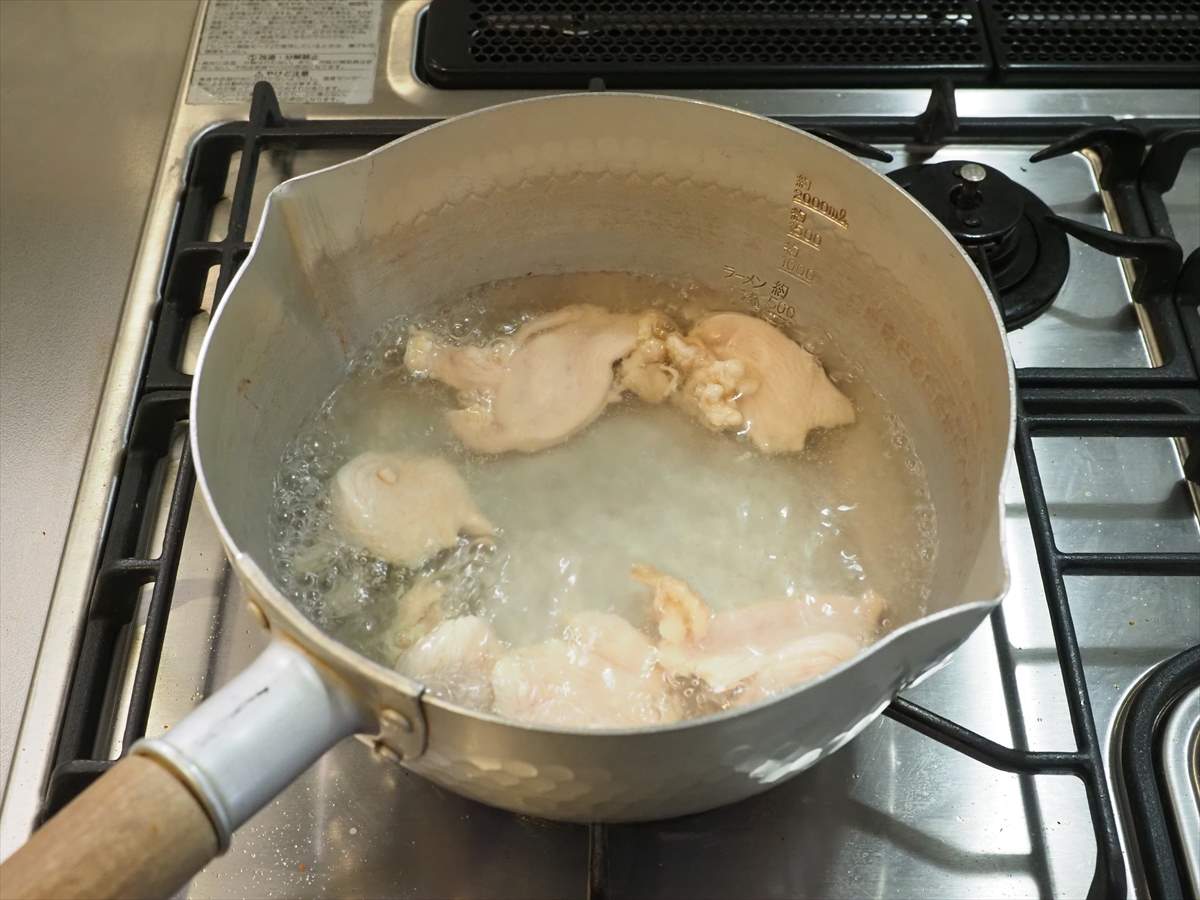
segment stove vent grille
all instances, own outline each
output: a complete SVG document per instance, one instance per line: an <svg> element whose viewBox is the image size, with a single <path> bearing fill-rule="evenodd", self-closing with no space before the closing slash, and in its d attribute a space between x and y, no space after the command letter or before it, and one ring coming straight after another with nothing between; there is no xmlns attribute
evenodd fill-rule
<svg viewBox="0 0 1200 900"><path fill-rule="evenodd" d="M997 62L1009 83L1045 82L1061 75L1092 76L1097 87L1136 83L1200 83L1200 4L1193 0L1128 0L1124 2L1089 0L987 0L981 5Z"/></svg>
<svg viewBox="0 0 1200 900"><path fill-rule="evenodd" d="M1200 5L1194 0L776 0L618 0L585 3L566 0L433 0L425 18L417 64L423 77L442 88L581 88L597 77L612 88L924 85L946 76L958 84L1011 84L1112 87L1142 84L1183 84L1200 82Z"/></svg>
<svg viewBox="0 0 1200 900"><path fill-rule="evenodd" d="M434 0L427 17L422 55L426 77L443 87L580 87L599 76L609 87L693 86L761 86L921 80L952 74L959 82L982 81L990 67L985 38L973 4L967 0L827 0L820 2L741 0L643 0L589 3L505 0Z"/></svg>

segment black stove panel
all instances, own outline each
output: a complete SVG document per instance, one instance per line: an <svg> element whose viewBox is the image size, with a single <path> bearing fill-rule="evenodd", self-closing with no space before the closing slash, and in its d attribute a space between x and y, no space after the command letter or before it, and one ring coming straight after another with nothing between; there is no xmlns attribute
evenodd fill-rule
<svg viewBox="0 0 1200 900"><path fill-rule="evenodd" d="M735 87L928 81L932 77L953 75L958 82L982 82L991 67L986 38L971 0L820 0L813 2L742 0L630 0L626 2L518 2L514 0L435 0L427 15L420 57L426 77L438 87L580 87L599 77L610 87L718 86Z"/></svg>
<svg viewBox="0 0 1200 900"><path fill-rule="evenodd" d="M1195 84L1200 82L1200 6L1191 0L1027 0L983 0L979 4L998 69L1007 84L1061 84L1069 81L1103 87L1140 84Z"/></svg>
<svg viewBox="0 0 1200 900"><path fill-rule="evenodd" d="M434 0L427 14L418 55L418 71L438 88L554 87L580 89L596 78L613 88L925 85L942 76L962 84L1116 87L1142 85L1184 85L1200 83L1200 9L1190 0L889 0L732 0L608 0L588 3L569 0Z"/></svg>

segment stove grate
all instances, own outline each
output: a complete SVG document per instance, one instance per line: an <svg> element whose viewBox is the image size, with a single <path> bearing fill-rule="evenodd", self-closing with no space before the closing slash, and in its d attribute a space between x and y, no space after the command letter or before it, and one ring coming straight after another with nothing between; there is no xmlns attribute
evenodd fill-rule
<svg viewBox="0 0 1200 900"><path fill-rule="evenodd" d="M142 550L158 472L181 425L185 423L191 378L179 366L189 322L200 309L208 270L218 266L217 297L221 296L249 250L246 233L259 154L266 148L373 147L430 124L420 120L293 121L282 116L270 85L257 84L248 121L224 124L198 137L187 170L176 231L168 253L163 292L93 591L40 819L52 815L108 768L106 702L124 670L119 634L135 619L143 586L152 585L128 715L120 727L125 748L144 734L195 481L186 442L173 485L162 552L150 559ZM1031 441L1036 436L1089 435L1174 437L1200 448L1200 385L1196 335L1186 331L1179 314L1185 290L1163 284L1141 297L1163 351L1164 364L1150 369L1018 369L1019 400L1016 457L1032 525L1076 746L1064 751L1036 751L1000 745L902 697L887 709L887 716L988 766L1011 773L1076 776L1085 786L1098 850L1092 897L1125 897L1128 890L1113 805L1103 767L1104 747L1096 729L1064 579L1066 575L1193 574L1200 570L1200 553L1078 553L1059 550ZM870 143L927 141L932 118L958 143L1080 142L1080 128L1090 128L1085 144L1110 137L1114 123L1103 119L1048 122L956 118L952 92L935 92L933 109L919 117L900 119L843 118L784 119L790 125L833 133L865 155L879 156ZM1180 133L1196 133L1192 122L1189 129L1161 129L1150 136L1146 164L1154 178L1141 178L1140 157L1109 179L1109 189L1128 238L1109 236L1102 243L1123 255L1140 240L1171 240L1161 194L1173 180ZM607 828L598 824L590 830L589 893L595 899L607 894ZM235 152L240 154L226 237L211 241L207 233ZM993 628L1002 660L1007 643L1001 621L993 615ZM1188 462L1189 477L1196 481L1198 466Z"/></svg>

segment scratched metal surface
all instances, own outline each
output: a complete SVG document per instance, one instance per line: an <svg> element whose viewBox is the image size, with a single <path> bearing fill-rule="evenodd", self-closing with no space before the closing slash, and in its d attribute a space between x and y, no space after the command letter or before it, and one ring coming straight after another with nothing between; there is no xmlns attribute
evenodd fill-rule
<svg viewBox="0 0 1200 900"><path fill-rule="evenodd" d="M1091 875L1095 851L1082 790L1072 779L1022 779L992 771L885 719L819 766L762 796L717 812L669 822L610 829L609 894L614 897L1081 896ZM587 835L583 828L523 819L466 801L372 758L364 745L346 740L237 833L232 849L198 876L185 892L196 899L241 896L582 897L586 887ZM1008 485L1007 527L1014 588L997 618L981 627L949 665L909 696L997 740L1045 749L1070 747L1063 693L1019 484ZM1200 538L1173 446L1166 440L1039 439L1037 449L1061 547L1068 549L1197 549ZM221 554L211 522L199 501L193 509L151 715L150 732L168 727L250 660L263 641ZM1200 579L1074 578L1068 583L1099 727L1104 732L1123 694L1146 668L1200 636ZM1019 365L1146 365L1147 354L1118 263L1073 243L1071 276L1054 310L1012 337ZM289 107L292 114L441 116L523 95L516 92L434 92L413 76L411 50L422 3L384 4L384 48L372 107ZM1197 93L960 91L959 114L1047 114L1187 115ZM1055 210L1094 224L1106 224L1090 164L1080 155L1029 166L1030 147L943 149L936 159L969 157L997 167L1042 195ZM926 91L705 91L707 99L774 114L913 114L923 108ZM215 119L245 115L245 107L183 107L172 129L167 153L181 162L190 136ZM283 178L337 162L341 155L303 153L263 159L256 196ZM1170 199L1183 227L1200 233L1195 193L1200 174L1194 154ZM162 209L151 208L150 250L162 250L173 183L163 183ZM25 814L35 793L24 779L4 799L9 818ZM149 307L137 302L126 316L148 316Z"/></svg>
<svg viewBox="0 0 1200 900"><path fill-rule="evenodd" d="M785 897L932 896L991 897L1080 896L1090 878L1094 853L1084 793L1072 779L1027 779L996 773L885 719L819 766L759 798L714 813L650 825L610 829L611 894L616 897L778 896ZM459 799L406 772L378 763L360 743L346 740L240 831L231 850L192 882L189 897L268 896L558 897L582 896L587 848L584 829L523 819ZM1043 749L1069 747L1064 702L1019 490L1009 489L1009 536L1013 543L1014 589L996 621L981 628L948 666L909 696L995 739ZM263 641L230 579L203 508L196 506L151 725L164 728L249 660ZM1072 579L1070 589L1098 721L1104 730L1119 699L1137 675L1187 641L1179 624L1194 621L1200 579L1112 579ZM1170 513L1177 504L1135 484L1093 499L1097 516L1106 504L1152 518L1156 507ZM1021 717L1016 731L1009 719L994 630L999 631L1012 673L1009 702ZM1179 514L1172 539L1197 545L1196 527ZM1060 497L1072 497L1071 481L1048 479Z"/></svg>
<svg viewBox="0 0 1200 900"><path fill-rule="evenodd" d="M85 458L143 219L184 61L196 3L164 1L74 2L3 2L0 11L0 315L0 556L0 786L6 778Z"/></svg>
<svg viewBox="0 0 1200 900"><path fill-rule="evenodd" d="M664 823L611 828L609 851L612 896L762 897L953 896L995 897L1080 896L1093 873L1094 847L1084 793L1075 780L1048 777L1024 779L990 770L889 721L880 721L833 758L761 797L712 813ZM400 770L381 765L357 742L347 740L238 833L231 851L193 881L190 897L360 895L499 897L577 896L583 893L588 838L582 828L520 819L458 798ZM1014 584L1000 616L980 629L947 667L909 696L995 739L1045 749L1071 747L1065 704L1021 492L1014 478L1008 489L1007 525ZM1163 439L1038 439L1036 447L1061 547L1072 550L1197 549L1200 537L1173 446ZM1146 668L1188 643L1200 579L1072 578L1069 586L1099 726L1104 730L1125 690ZM195 507L151 721L165 727L250 659L262 638L244 612L203 508ZM1117 261L1075 244L1068 286L1052 311L1013 336L1013 351L1021 365L1148 364L1145 348ZM1033 147L948 148L938 158L970 157L1000 168L1038 192L1056 209L1097 225L1106 225L1090 162L1076 155L1034 167L1024 163ZM262 167L261 177L283 177L332 161L296 155L287 168Z"/></svg>

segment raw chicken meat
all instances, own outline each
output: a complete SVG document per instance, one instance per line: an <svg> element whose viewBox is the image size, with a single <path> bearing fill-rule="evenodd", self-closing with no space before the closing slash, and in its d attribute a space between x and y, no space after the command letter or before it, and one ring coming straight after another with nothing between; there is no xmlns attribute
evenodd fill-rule
<svg viewBox="0 0 1200 900"><path fill-rule="evenodd" d="M646 636L622 617L615 614L596 611L583 611L571 617L564 632L566 639L577 646L601 659L619 667L628 672L645 675L653 669L657 658L656 649Z"/></svg>
<svg viewBox="0 0 1200 900"><path fill-rule="evenodd" d="M734 402L750 439L764 453L782 453L803 450L808 432L814 428L827 428L854 423L855 413L851 401L834 386L815 357L769 323L746 314L721 313L702 319L689 333L689 340L698 342L721 363L739 362L744 371L724 370L709 376L703 367L692 372L679 395L685 403L695 403L707 421L713 421L706 407L715 398Z"/></svg>
<svg viewBox="0 0 1200 900"><path fill-rule="evenodd" d="M650 403L671 400L713 430L743 430L764 453L782 453L802 450L809 430L853 423L854 407L829 379L815 357L767 322L741 313L721 313L702 318L685 338L668 316L655 310L639 315L614 313L589 304L569 305L529 321L512 336L485 347L452 345L424 330L411 330L405 353L405 365L413 374L435 378L457 390L462 407L446 414L452 430L467 447L484 453L532 452L561 443L593 421L626 390Z"/></svg>
<svg viewBox="0 0 1200 900"><path fill-rule="evenodd" d="M710 620L709 637L724 643L749 646L759 643L763 635L775 633L791 637L808 634L835 633L848 637L861 647L873 641L885 608L883 598L874 590L867 590L861 598L842 595L807 596L761 602L717 613Z"/></svg>
<svg viewBox="0 0 1200 900"><path fill-rule="evenodd" d="M636 566L633 577L655 589L654 603L662 638L659 647L659 664L674 677L701 679L710 691L723 695L726 705L748 705L815 677L856 655L873 637L885 607L881 596L870 590L859 600L844 596L768 601L713 614L689 586L648 566Z"/></svg>
<svg viewBox="0 0 1200 900"><path fill-rule="evenodd" d="M669 358L684 378L679 390L673 397L675 403L713 430L741 429L746 420L736 402L740 399L758 389L758 382L747 376L745 363L737 359L718 360L698 339L687 340L674 334L666 342Z"/></svg>
<svg viewBox="0 0 1200 900"><path fill-rule="evenodd" d="M664 641L674 644L700 641L706 636L711 613L704 601L682 580L665 574L651 566L639 564L632 567L632 577L654 590L653 603L655 612L658 617L658 631Z"/></svg>
<svg viewBox="0 0 1200 900"><path fill-rule="evenodd" d="M493 670L494 711L510 718L554 726L580 728L616 728L654 725L678 720L682 713L661 671L656 666L657 651L647 638L625 620L610 613L586 612L571 618L563 637L512 651L499 659Z"/></svg>
<svg viewBox="0 0 1200 900"><path fill-rule="evenodd" d="M673 337L678 339L674 323L664 313L650 312L638 319L638 343L634 350L621 360L617 369L617 385L620 390L628 390L643 400L652 403L661 403L674 393L679 384L680 377L678 369L672 365L666 342Z"/></svg>
<svg viewBox="0 0 1200 900"><path fill-rule="evenodd" d="M399 656L396 667L401 673L421 682L436 695L476 709L490 709L493 700L491 674L493 667L505 648L486 621L476 616L462 616L445 621Z"/></svg>
<svg viewBox="0 0 1200 900"><path fill-rule="evenodd" d="M412 330L406 349L405 366L415 374L430 376L458 390L463 407L446 414L451 428L467 448L488 454L513 450L533 452L561 443L594 421L608 404L621 395L614 387L614 365L637 348L640 324L636 315L612 313L591 304L570 305L527 322L510 338L486 347L456 347L422 330Z"/></svg>
<svg viewBox="0 0 1200 900"><path fill-rule="evenodd" d="M462 478L448 462L436 457L364 452L343 465L333 479L331 488L334 517L345 537L379 558L414 568L440 551L455 545L461 533L476 536L489 535L495 530L474 503Z"/></svg>
<svg viewBox="0 0 1200 900"><path fill-rule="evenodd" d="M849 637L832 631L789 640L772 637L754 645L708 645L700 653L664 653L663 663L674 676L691 676L701 679L711 691L725 696L727 706L741 706L753 704L819 676L856 655L861 648Z"/></svg>
<svg viewBox="0 0 1200 900"><path fill-rule="evenodd" d="M421 577L398 599L396 613L383 637L383 642L394 657L428 634L444 620L443 602L447 589L439 582Z"/></svg>
<svg viewBox="0 0 1200 900"><path fill-rule="evenodd" d="M671 383L678 386L659 395L639 392L639 396L656 402L670 395L675 403L712 430L737 430L747 434L758 449L768 453L784 453L803 449L809 430L853 423L855 416L853 406L828 378L817 359L768 322L740 313L721 313L703 318L686 337L669 333L660 341L664 355L659 365L672 374Z"/></svg>

